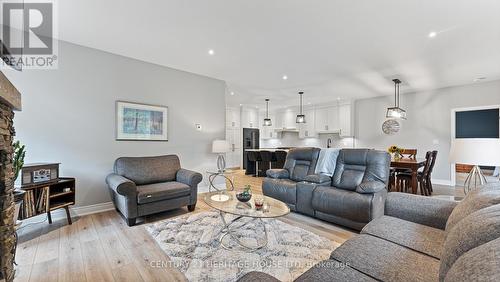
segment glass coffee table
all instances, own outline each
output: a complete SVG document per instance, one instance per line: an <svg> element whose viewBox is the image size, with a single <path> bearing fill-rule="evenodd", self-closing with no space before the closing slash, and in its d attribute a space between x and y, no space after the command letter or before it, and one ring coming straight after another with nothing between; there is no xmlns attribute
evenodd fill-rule
<svg viewBox="0 0 500 282"><path fill-rule="evenodd" d="M291 211L286 204L278 200L260 195L253 195L252 199L248 202L244 203L237 200L235 191L227 191L222 194L216 191L216 192L207 193L204 197L205 203L218 211L223 225L222 234L219 239L221 246L227 249L232 249L229 245L225 243L224 239L229 238L233 240L239 245L250 250L257 250L266 246L268 241L267 236L267 230L265 224L261 219L281 217L287 214ZM262 238L256 238L256 244L250 244L239 238L235 234L235 230L241 228L251 222L254 222L262 227L264 231ZM256 210L254 200L256 198L264 198L264 204L261 209ZM231 214L237 216L230 221L226 220L225 215L227 214ZM241 225L234 224L243 218L251 218ZM223 198L228 200L222 201L218 200L218 196L224 196ZM260 243L258 239L262 239Z"/></svg>

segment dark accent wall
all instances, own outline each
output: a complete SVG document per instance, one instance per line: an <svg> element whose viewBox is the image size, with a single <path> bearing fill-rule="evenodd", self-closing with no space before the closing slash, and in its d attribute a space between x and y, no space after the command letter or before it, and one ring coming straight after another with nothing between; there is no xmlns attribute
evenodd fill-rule
<svg viewBox="0 0 500 282"><path fill-rule="evenodd" d="M486 110L480 110L466 111L456 112L456 122L455 124L456 138L499 138L499 109L488 109Z"/></svg>

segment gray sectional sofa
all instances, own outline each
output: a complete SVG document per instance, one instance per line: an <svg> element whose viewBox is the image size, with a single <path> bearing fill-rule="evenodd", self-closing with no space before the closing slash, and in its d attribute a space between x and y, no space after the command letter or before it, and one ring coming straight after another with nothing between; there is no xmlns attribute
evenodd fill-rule
<svg viewBox="0 0 500 282"><path fill-rule="evenodd" d="M385 215L372 221L363 228L360 234L349 240L332 252L330 259L321 262L298 277L295 281L456 281L500 281L500 184L492 184L470 192L460 203L417 195L398 193L389 193L386 200ZM250 272L239 279L240 282L259 281L279 281L267 274L256 272Z"/></svg>
<svg viewBox="0 0 500 282"><path fill-rule="evenodd" d="M342 149L339 153L333 177L322 174L314 174L316 164L320 149L314 148L297 148L290 151L283 169L273 169L267 171L267 177L263 180L262 189L264 195L283 201L289 206L291 210L355 229L360 230L370 221L383 215L389 175L390 155L386 152L367 149Z"/></svg>
<svg viewBox="0 0 500 282"><path fill-rule="evenodd" d="M106 180L112 200L116 208L127 220L127 224L130 226L134 225L137 217L148 215L181 207L188 206L188 211L194 211L197 199L197 189L198 185L202 180L202 174L181 168L180 161L177 155L164 155L166 156L144 157L126 157L118 158L114 164L114 172L107 176Z"/></svg>

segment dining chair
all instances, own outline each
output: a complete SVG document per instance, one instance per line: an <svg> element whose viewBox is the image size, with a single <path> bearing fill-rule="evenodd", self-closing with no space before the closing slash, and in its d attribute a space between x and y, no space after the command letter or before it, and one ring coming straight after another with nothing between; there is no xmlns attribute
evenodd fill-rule
<svg viewBox="0 0 500 282"><path fill-rule="evenodd" d="M403 149L403 151L398 153L402 159L403 158L416 159L417 153L417 149Z"/></svg>
<svg viewBox="0 0 500 282"><path fill-rule="evenodd" d="M432 171L434 167L437 155L437 151L428 151L426 154L426 159L423 171L419 171L417 175L417 179L419 184L421 194L427 196L431 195L433 191L431 179ZM411 178L411 173L402 172L397 174L396 178L396 182L397 188L399 192L408 192L410 188Z"/></svg>

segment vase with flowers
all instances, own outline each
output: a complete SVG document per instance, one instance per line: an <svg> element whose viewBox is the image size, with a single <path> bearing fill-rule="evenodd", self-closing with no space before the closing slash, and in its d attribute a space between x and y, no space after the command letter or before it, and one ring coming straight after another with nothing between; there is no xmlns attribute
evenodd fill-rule
<svg viewBox="0 0 500 282"><path fill-rule="evenodd" d="M387 151L391 154L392 154L392 158L396 160L399 160L404 152L404 149L399 147L395 145L393 145L389 147Z"/></svg>

